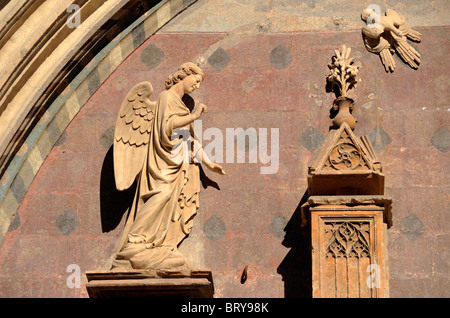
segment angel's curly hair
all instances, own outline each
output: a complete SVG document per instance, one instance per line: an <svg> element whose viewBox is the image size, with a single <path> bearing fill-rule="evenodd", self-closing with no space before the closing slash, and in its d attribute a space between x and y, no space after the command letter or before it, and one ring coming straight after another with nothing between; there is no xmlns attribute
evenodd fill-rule
<svg viewBox="0 0 450 318"><path fill-rule="evenodd" d="M181 81L186 77L190 75L201 75L203 80L204 74L200 67L194 63L190 62L187 62L182 64L175 73L169 75L165 82L165 85L166 89L170 89L172 86Z"/></svg>

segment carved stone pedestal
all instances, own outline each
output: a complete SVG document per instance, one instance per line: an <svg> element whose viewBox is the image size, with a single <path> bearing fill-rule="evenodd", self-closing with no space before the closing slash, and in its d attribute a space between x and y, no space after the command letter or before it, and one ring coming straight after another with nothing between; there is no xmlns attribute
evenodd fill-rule
<svg viewBox="0 0 450 318"><path fill-rule="evenodd" d="M302 217L305 223L309 223L311 227L312 249L312 297L317 298L344 298L389 297L387 250L387 235L386 231L391 222L390 212L391 206L391 200L382 196L311 196L306 204L302 205Z"/></svg>
<svg viewBox="0 0 450 318"><path fill-rule="evenodd" d="M189 273L184 273L177 271L171 271L133 270L128 271L90 271L85 273L88 281L86 287L90 298L113 298L117 297L164 298L174 297L181 298L213 298L214 290L212 275L210 270L196 270Z"/></svg>
<svg viewBox="0 0 450 318"><path fill-rule="evenodd" d="M311 233L312 259L312 297L340 298L345 297L389 297L387 246L387 230L391 225L391 199L384 196L384 176L381 165L367 137L356 138L346 121L338 129L331 131L309 166L308 187L308 200L302 207L302 226L308 226Z"/></svg>

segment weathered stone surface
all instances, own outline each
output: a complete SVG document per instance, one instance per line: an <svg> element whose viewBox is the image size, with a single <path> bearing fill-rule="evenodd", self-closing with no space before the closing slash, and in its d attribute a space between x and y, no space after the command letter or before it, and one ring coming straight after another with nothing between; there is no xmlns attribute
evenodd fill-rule
<svg viewBox="0 0 450 318"><path fill-rule="evenodd" d="M152 69L158 66L164 59L164 51L154 44L152 43L146 47L143 51L140 57L141 61L150 69Z"/></svg>
<svg viewBox="0 0 450 318"><path fill-rule="evenodd" d="M282 69L287 67L291 64L292 60L292 55L289 50L285 47L281 45L280 45L276 47L270 52L269 58L273 66L277 69Z"/></svg>
<svg viewBox="0 0 450 318"><path fill-rule="evenodd" d="M301 144L308 150L312 152L313 152L321 146L324 140L324 139L323 135L315 128L316 127L310 126L303 131L300 140Z"/></svg>
<svg viewBox="0 0 450 318"><path fill-rule="evenodd" d="M56 218L55 223L58 228L61 232L62 234L67 235L71 234L72 233L76 230L79 225L79 220L77 216L73 211L69 210L65 210Z"/></svg>
<svg viewBox="0 0 450 318"><path fill-rule="evenodd" d="M225 223L221 220L221 218L215 215L206 220L206 221L203 227L204 235L205 233L206 237L212 240L217 240L223 237L226 233L226 227Z"/></svg>
<svg viewBox="0 0 450 318"><path fill-rule="evenodd" d="M421 220L414 214L410 214L404 218L400 221L400 231L413 242L415 240L422 235L425 230L425 227Z"/></svg>
<svg viewBox="0 0 450 318"><path fill-rule="evenodd" d="M282 215L275 215L270 224L269 225L268 230L276 237L280 239L284 238L285 233L284 229L287 223L287 222L286 218Z"/></svg>
<svg viewBox="0 0 450 318"><path fill-rule="evenodd" d="M225 68L228 64L230 60L230 58L226 51L223 48L219 47L208 59L208 63L214 68L219 71Z"/></svg>
<svg viewBox="0 0 450 318"><path fill-rule="evenodd" d="M368 136L373 145L374 149L377 153L383 152L386 147L390 144L392 140L389 136L381 127L377 126L373 129L373 130L369 132Z"/></svg>
<svg viewBox="0 0 450 318"><path fill-rule="evenodd" d="M449 128L447 127L440 127L433 135L431 139L431 143L438 149L442 152L447 152L450 148L450 135Z"/></svg>

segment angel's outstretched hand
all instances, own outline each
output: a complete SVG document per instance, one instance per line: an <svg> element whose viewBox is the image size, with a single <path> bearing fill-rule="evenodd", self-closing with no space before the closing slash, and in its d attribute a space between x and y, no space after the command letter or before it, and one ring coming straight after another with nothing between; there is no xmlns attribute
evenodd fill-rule
<svg viewBox="0 0 450 318"><path fill-rule="evenodd" d="M222 167L219 164L215 163L211 163L213 162L206 164L207 168L212 171L219 174L224 175L226 174Z"/></svg>

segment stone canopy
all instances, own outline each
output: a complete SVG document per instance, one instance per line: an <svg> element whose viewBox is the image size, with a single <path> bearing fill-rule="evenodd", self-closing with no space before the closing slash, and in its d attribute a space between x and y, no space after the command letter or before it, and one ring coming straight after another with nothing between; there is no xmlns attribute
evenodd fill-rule
<svg viewBox="0 0 450 318"><path fill-rule="evenodd" d="M309 195L344 195L349 193L383 195L384 190L384 177L381 164L377 158L369 139L365 136L357 138L348 125L344 122L338 130L331 130L324 142L317 152L308 168L308 191Z"/></svg>

